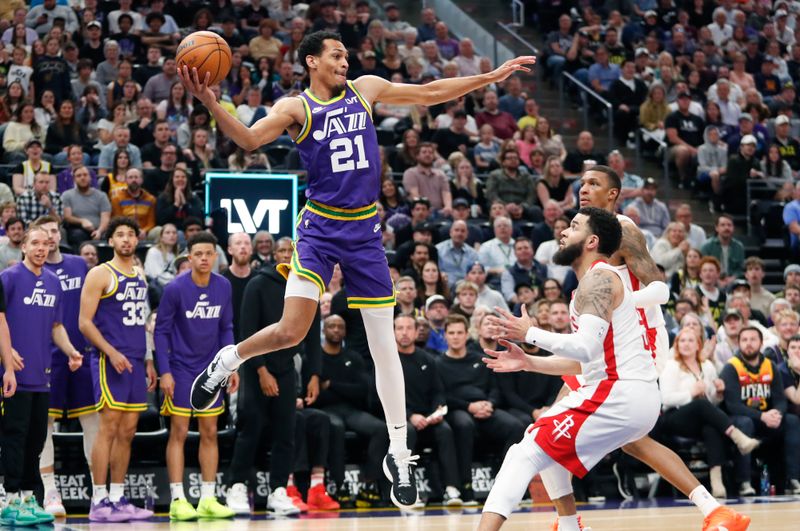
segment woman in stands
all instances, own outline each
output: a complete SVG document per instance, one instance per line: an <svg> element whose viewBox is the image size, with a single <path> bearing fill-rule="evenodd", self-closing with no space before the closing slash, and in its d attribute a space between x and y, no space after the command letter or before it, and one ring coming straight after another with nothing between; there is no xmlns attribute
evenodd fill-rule
<svg viewBox="0 0 800 531"><path fill-rule="evenodd" d="M726 462L725 437L730 438L743 456L752 452L761 442L747 436L732 424L731 419L716 405L721 401L725 386L710 360L702 360L703 339L692 328L683 328L678 334L674 342L675 358L667 360L659 379L664 413L659 421L664 433L703 440L706 447L712 493L716 498L726 498L726 492L722 477L722 465Z"/></svg>
<svg viewBox="0 0 800 531"><path fill-rule="evenodd" d="M120 126L126 127L127 123L127 110L123 102L115 102L111 109L108 116L100 118L96 125L96 129L98 138L98 142L95 146L96 149L101 150L113 141L113 131L115 127ZM87 86L86 91L93 87Z"/></svg>
<svg viewBox="0 0 800 531"><path fill-rule="evenodd" d="M549 120L545 116L540 116L535 127L536 135L536 139L540 149L544 152L546 156L557 156L562 162L566 157L567 153L560 135L556 134L550 126Z"/></svg>
<svg viewBox="0 0 800 531"><path fill-rule="evenodd" d="M561 159L557 156L549 156L545 164L543 174L536 184L536 191L540 207L542 207L551 199L557 201L562 210L567 211L575 207L575 196L572 192L571 188L571 184L564 175Z"/></svg>
<svg viewBox="0 0 800 531"><path fill-rule="evenodd" d="M449 287L446 274L441 273L437 262L433 261L428 261L423 265L420 281L418 285L418 304L423 308L428 297L438 294L443 296L446 300L451 300Z"/></svg>
<svg viewBox="0 0 800 531"><path fill-rule="evenodd" d="M55 106L56 101L54 92L51 90L44 90L41 94L37 105L34 112L34 118L36 122L42 130L46 131L48 126L56 119L57 114Z"/></svg>
<svg viewBox="0 0 800 531"><path fill-rule="evenodd" d="M169 222L161 227L158 242L149 249L146 255L144 266L144 272L149 281L163 287L173 279L175 275L173 266L173 262L178 252L178 234L176 226Z"/></svg>
<svg viewBox="0 0 800 531"><path fill-rule="evenodd" d="M661 238L657 240L650 252L655 262L664 268L666 277L671 277L676 274L685 264L685 256L690 249L690 244L686 237L686 231L683 224L679 222L672 222L668 224Z"/></svg>
<svg viewBox="0 0 800 531"><path fill-rule="evenodd" d="M127 170L131 167L129 154L123 150L119 150L115 155L112 170L101 183L100 189L108 194L109 198L113 198L118 191L123 190L127 187L125 177Z"/></svg>
<svg viewBox="0 0 800 531"><path fill-rule="evenodd" d="M781 179L789 181L793 180L792 170L788 162L784 160L777 145L773 144L768 149L768 151L760 165L765 178L770 178Z"/></svg>
<svg viewBox="0 0 800 531"><path fill-rule="evenodd" d="M209 136L208 144L214 149L216 149L216 139L217 137L215 129L211 128L210 123L211 121L210 114L204 106L199 106L192 109L187 122L180 125L177 132L177 145L182 149L187 149L191 141L192 133L195 129L200 128L207 129Z"/></svg>
<svg viewBox="0 0 800 531"><path fill-rule="evenodd" d="M538 146L534 125L526 125L520 133L520 138L515 141L519 152L521 161L526 167L531 168L531 154Z"/></svg>
<svg viewBox="0 0 800 531"><path fill-rule="evenodd" d="M30 103L24 103L18 107L17 111L13 116L12 120L8 123L3 136L3 148L5 152L6 161L10 163L20 162L26 159L25 146L29 140L37 139L42 142L45 132L34 119L34 106Z"/></svg>
<svg viewBox="0 0 800 531"><path fill-rule="evenodd" d="M671 292L676 295L682 292L684 288L688 287L694 289L700 284L699 276L700 266L700 261L702 257L702 253L698 249L691 248L686 252L684 266L680 268L671 276L670 282Z"/></svg>
<svg viewBox="0 0 800 531"><path fill-rule="evenodd" d="M192 105L187 96L185 87L180 81L176 81L170 88L170 98L163 100L156 106L157 118L168 120L174 141L176 137L177 130L181 124L186 123L192 110Z"/></svg>
<svg viewBox="0 0 800 531"><path fill-rule="evenodd" d="M387 178L382 180L381 185L381 191L379 200L385 208L387 220L396 214L401 214L406 216L410 216L410 209L408 203L395 182L392 178Z"/></svg>
<svg viewBox="0 0 800 531"><path fill-rule="evenodd" d="M14 81L8 85L6 92L2 98L0 98L0 124L4 124L8 122L19 107L25 100L24 90L21 83L18 81Z"/></svg>
<svg viewBox="0 0 800 531"><path fill-rule="evenodd" d="M99 124L107 115L107 111L103 107L96 86L87 84L80 98L77 119L89 138L91 142L99 141L101 145L106 143L100 135Z"/></svg>
<svg viewBox="0 0 800 531"><path fill-rule="evenodd" d="M477 205L480 216L486 209L486 200L484 194L484 185L476 179L473 166L465 156L456 164L454 176L450 181L450 188L452 199L462 198L467 200L472 205Z"/></svg>
<svg viewBox="0 0 800 531"><path fill-rule="evenodd" d="M401 144L390 154L390 163L393 169L397 172L403 172L407 169L416 165L416 157L420 140L420 134L415 127L414 129L413 124L403 132ZM404 121L410 121L414 114L412 111L412 115Z"/></svg>
<svg viewBox="0 0 800 531"><path fill-rule="evenodd" d="M208 169L219 168L223 168L225 165L224 161L218 158L214 149L212 149L208 142L209 138L208 131L203 128L197 128L192 133L192 139L188 149L183 151L184 156L194 168L193 174L202 178L197 180L201 182L205 173Z"/></svg>
<svg viewBox="0 0 800 531"><path fill-rule="evenodd" d="M48 126L45 144L45 152L53 155L53 163L58 166L65 165L68 161L68 150L71 145L77 145L83 147L88 147L89 141L85 132L75 118L75 110L73 101L69 99L64 99L59 106L57 118ZM89 155L84 155L84 164L88 164L89 160Z"/></svg>
<svg viewBox="0 0 800 531"><path fill-rule="evenodd" d="M203 204L193 193L189 184L189 174L182 168L178 167L173 170L172 175L166 185L164 191L157 197L156 214L156 223L163 226L171 223L181 231L183 228L184 220L189 217L203 218Z"/></svg>
<svg viewBox="0 0 800 531"><path fill-rule="evenodd" d="M666 89L662 84L656 82L651 85L648 95L644 102L640 107L639 123L645 129L654 137L659 140L663 140L665 136L664 121L670 112L666 96Z"/></svg>
<svg viewBox="0 0 800 531"><path fill-rule="evenodd" d="M753 75L745 71L746 61L746 56L740 52L734 55L733 68L730 72L729 77L730 82L737 84L741 89L743 93L752 88L755 88L755 83Z"/></svg>
<svg viewBox="0 0 800 531"><path fill-rule="evenodd" d="M115 102L123 98L123 89L126 82L132 79L133 69L133 65L129 59L122 59L119 64L117 78L108 85L106 95L107 107L110 108L113 104Z"/></svg>

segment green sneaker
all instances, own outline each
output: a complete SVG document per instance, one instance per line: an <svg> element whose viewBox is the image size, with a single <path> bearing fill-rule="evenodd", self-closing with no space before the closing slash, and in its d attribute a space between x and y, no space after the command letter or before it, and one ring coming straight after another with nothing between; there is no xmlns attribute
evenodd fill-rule
<svg viewBox="0 0 800 531"><path fill-rule="evenodd" d="M194 507L184 498L171 500L169 515L170 520L185 521L194 520L198 518L198 514Z"/></svg>
<svg viewBox="0 0 800 531"><path fill-rule="evenodd" d="M23 503L21 499L17 498L12 500L4 507L0 513L0 525L7 526L34 526L38 524L39 520Z"/></svg>
<svg viewBox="0 0 800 531"><path fill-rule="evenodd" d="M230 518L234 516L235 512L219 502L216 497L210 497L201 498L198 504L197 513L200 518L215 519L219 519Z"/></svg>
<svg viewBox="0 0 800 531"><path fill-rule="evenodd" d="M53 522L56 518L54 516L44 510L38 503L35 496L31 495L23 499L23 504L28 510L32 514L37 518L37 524L45 524Z"/></svg>

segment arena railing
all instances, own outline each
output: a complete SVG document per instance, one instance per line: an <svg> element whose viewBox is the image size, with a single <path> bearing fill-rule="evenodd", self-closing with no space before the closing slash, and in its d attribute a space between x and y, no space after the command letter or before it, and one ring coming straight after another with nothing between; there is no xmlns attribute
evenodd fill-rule
<svg viewBox="0 0 800 531"><path fill-rule="evenodd" d="M659 138L645 128L640 128L639 132L636 136L636 156L635 160L637 171L641 172L641 146L642 140L651 141L655 143L659 146L659 153L661 153L663 170L663 186L665 190L664 198L669 198L671 184L669 178L669 146L665 141Z"/></svg>
<svg viewBox="0 0 800 531"><path fill-rule="evenodd" d="M528 53L537 57L537 60L540 56L540 51L531 43L519 34L512 28L522 26L522 24L497 22L497 26L499 27L510 36L525 49L525 53ZM536 80L537 86L541 81L542 70L545 65L537 65L533 67L533 72ZM500 44L496 37L494 40L494 47L495 63L498 64L498 47Z"/></svg>
<svg viewBox="0 0 800 531"><path fill-rule="evenodd" d="M593 98L606 109L608 121L608 150L611 151L616 147L614 135L614 124L613 105L594 90L580 81L574 76L567 72L562 72L562 77L559 81L560 85L559 96L559 116L564 116L565 79L572 83L579 90L582 103L581 107L583 118L583 130L589 130L589 97Z"/></svg>

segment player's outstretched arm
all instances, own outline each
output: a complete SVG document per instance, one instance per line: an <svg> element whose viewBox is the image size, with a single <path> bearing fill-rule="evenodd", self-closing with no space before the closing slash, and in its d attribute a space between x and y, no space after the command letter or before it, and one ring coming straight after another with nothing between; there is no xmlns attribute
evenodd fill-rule
<svg viewBox="0 0 800 531"><path fill-rule="evenodd" d="M302 103L295 98L285 98L277 102L270 111L267 117L261 119L250 127L246 126L235 117L228 113L219 103L207 84L211 73L206 73L205 79L199 80L196 68L191 71L185 66L178 69L178 75L187 90L202 103L210 112L225 135L232 139L237 145L248 151L252 151L275 140L288 128L299 121L295 119L295 114L303 112Z"/></svg>
<svg viewBox="0 0 800 531"><path fill-rule="evenodd" d="M558 376L581 374L581 367L578 362L557 356L540 357L527 355L518 345L503 339L497 341L508 350L503 351L484 349L488 357L483 358L484 363L495 372L511 372L526 371Z"/></svg>
<svg viewBox="0 0 800 531"><path fill-rule="evenodd" d="M410 84L393 83L376 76L363 76L354 81L356 88L370 103L379 102L394 104L417 104L432 105L452 100L491 83L503 81L515 72L530 72L530 68L525 65L533 65L536 60L535 56L522 56L510 60L491 72L478 75L437 80L423 86Z"/></svg>
<svg viewBox="0 0 800 531"><path fill-rule="evenodd" d="M637 278L643 286L655 281L664 281L663 275L648 251L645 238L640 229L631 223L627 222L622 222L622 239L618 253L625 261L628 268Z"/></svg>

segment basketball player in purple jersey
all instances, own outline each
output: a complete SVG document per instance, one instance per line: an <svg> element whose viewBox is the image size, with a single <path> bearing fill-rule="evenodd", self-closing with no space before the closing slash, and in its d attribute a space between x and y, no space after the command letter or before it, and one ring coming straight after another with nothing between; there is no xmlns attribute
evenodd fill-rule
<svg viewBox="0 0 800 531"><path fill-rule="evenodd" d="M349 307L361 309L370 351L375 363L376 385L385 413L390 441L389 453L384 461L384 472L392 482L391 497L396 506L409 507L418 500L411 467L417 458L407 449L404 381L402 368L393 335L394 291L381 241L380 224L375 205L380 189L380 168L378 144L371 114L374 103L431 105L451 100L488 84L501 81L517 71L530 71L525 65L535 63L535 57L519 57L484 75L438 80L423 87L390 82L377 76L365 76L347 82L348 53L338 33L316 32L304 37L297 54L310 76L310 88L298 96L279 99L267 116L248 128L225 111L207 85L209 77L200 80L195 69L178 71L186 88L208 108L224 133L247 151L275 141L285 130L294 140L308 174L307 204L299 219L294 255L282 272L288 274L283 318L239 343L223 348L205 371L199 375L192 389L192 406L201 410L212 406L231 373L247 358L294 346L305 337L335 264L339 263L345 279Z"/></svg>
<svg viewBox="0 0 800 531"><path fill-rule="evenodd" d="M170 520L192 520L198 518L226 518L234 516L235 512L218 502L215 492L218 460L217 429L218 416L225 412L222 395L209 410L193 412L190 402L191 386L197 374L203 370L221 347L233 343L233 316L231 283L224 277L211 272L217 257L217 239L209 232L199 232L188 239L187 246L191 271L177 275L165 288L158 308L154 336L156 360L164 399L160 414L170 417L170 432L166 456L171 495ZM200 433L199 458L202 479L200 500L196 510L186 499L183 488L185 443L192 415L197 418ZM229 383L229 392L234 392L238 386L238 379L233 375Z"/></svg>
<svg viewBox="0 0 800 531"><path fill-rule="evenodd" d="M12 347L25 366L17 372L17 391L12 397L6 397L3 402L2 427L3 431L1 456L4 470L4 484L8 497L8 504L0 514L1 525L22 525L32 523L25 516L34 515L36 524L51 522L54 518L39 507L33 494L39 481L39 456L46 440L50 387L50 373L52 352L51 341L67 354L70 370L76 370L82 364L82 355L73 347L63 324L63 295L57 276L43 267L49 251L49 236L39 226L27 229L22 241L23 261L3 271L0 276L3 287Z"/></svg>
<svg viewBox="0 0 800 531"><path fill-rule="evenodd" d="M63 255L60 251L61 236L59 219L52 216L42 216L34 221L31 226L39 227L48 234L50 248L44 267L58 277L63 294L63 324L72 343L88 362L75 371L70 371L64 353L53 344L48 430L46 442L40 458L40 470L44 487L44 509L53 516L67 516L60 495L55 483L54 466L54 451L52 437L54 421L63 417L79 419L83 433L83 448L87 463L91 466L91 450L99 424L92 387L91 371L89 361L92 349L78 328L81 289L88 270L86 263L81 257L73 255Z"/></svg>
<svg viewBox="0 0 800 531"><path fill-rule="evenodd" d="M124 482L130 458L130 451L140 412L146 410L148 385L151 390L155 388L156 375L151 361L145 362L146 344L145 323L149 312L146 281L143 272L134 265L135 251L138 242L139 226L133 219L125 217L111 219L107 231L107 238L114 251L113 259L91 269L86 277L81 296L79 323L80 330L97 350L91 361L94 396L101 421L92 451L93 490L89 519L98 522L115 522L146 519L153 515L152 511L141 509L130 503L124 495ZM105 488L110 465L110 489Z"/></svg>

